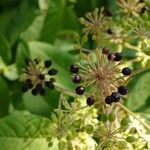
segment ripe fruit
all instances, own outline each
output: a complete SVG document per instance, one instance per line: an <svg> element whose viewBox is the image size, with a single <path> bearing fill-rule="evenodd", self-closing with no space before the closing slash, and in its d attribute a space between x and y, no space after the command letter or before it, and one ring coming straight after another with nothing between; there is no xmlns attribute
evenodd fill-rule
<svg viewBox="0 0 150 150"><path fill-rule="evenodd" d="M46 60L44 63L45 67L48 68L51 66L52 62L51 60Z"/></svg>
<svg viewBox="0 0 150 150"><path fill-rule="evenodd" d="M79 86L75 89L76 93L76 94L81 95L85 92L85 90L83 86Z"/></svg>
<svg viewBox="0 0 150 150"><path fill-rule="evenodd" d="M38 83L36 86L36 88L38 91L42 88L42 84Z"/></svg>
<svg viewBox="0 0 150 150"><path fill-rule="evenodd" d="M107 10L106 9L105 14L107 17L112 17L113 15L111 11Z"/></svg>
<svg viewBox="0 0 150 150"><path fill-rule="evenodd" d="M118 92L115 92L111 94L111 99L112 97L113 102L119 102L121 96L120 95Z"/></svg>
<svg viewBox="0 0 150 150"><path fill-rule="evenodd" d="M55 69L50 69L48 72L49 75L56 75L58 71Z"/></svg>
<svg viewBox="0 0 150 150"><path fill-rule="evenodd" d="M72 78L72 82L77 84L81 82L82 78L80 75L76 75Z"/></svg>
<svg viewBox="0 0 150 150"><path fill-rule="evenodd" d="M105 103L110 105L113 101L111 97L112 96L107 96L105 99Z"/></svg>
<svg viewBox="0 0 150 150"><path fill-rule="evenodd" d="M38 93L38 91L35 87L34 90L33 88L31 92L32 94L32 95L36 96Z"/></svg>
<svg viewBox="0 0 150 150"><path fill-rule="evenodd" d="M71 65L70 66L69 71L72 73L78 73L79 69L79 67L77 65L73 64Z"/></svg>
<svg viewBox="0 0 150 150"><path fill-rule="evenodd" d="M109 52L109 48L105 47L102 49L102 53L107 55Z"/></svg>
<svg viewBox="0 0 150 150"><path fill-rule="evenodd" d="M40 74L39 77L40 80L44 80L45 78L46 77L42 74Z"/></svg>
<svg viewBox="0 0 150 150"><path fill-rule="evenodd" d="M108 34L112 34L113 33L111 28L110 27L107 31Z"/></svg>
<svg viewBox="0 0 150 150"><path fill-rule="evenodd" d="M30 61L32 61L30 59L26 58L24 61L27 66L28 66Z"/></svg>
<svg viewBox="0 0 150 150"><path fill-rule="evenodd" d="M122 53L117 52L114 54L115 56L114 60L117 61L123 60L122 59Z"/></svg>
<svg viewBox="0 0 150 150"><path fill-rule="evenodd" d="M125 75L131 75L132 70L128 67L126 67L122 69L122 74Z"/></svg>
<svg viewBox="0 0 150 150"><path fill-rule="evenodd" d="M54 85L53 82L49 81L45 81L45 85L50 89L54 89Z"/></svg>
<svg viewBox="0 0 150 150"><path fill-rule="evenodd" d="M125 86L119 86L118 88L118 92L122 95L126 95L128 92L128 88Z"/></svg>
<svg viewBox="0 0 150 150"><path fill-rule="evenodd" d="M32 82L32 80L30 79L26 79L26 82L27 84Z"/></svg>
<svg viewBox="0 0 150 150"><path fill-rule="evenodd" d="M31 89L33 88L33 83L31 82L32 83L27 83L28 88Z"/></svg>
<svg viewBox="0 0 150 150"><path fill-rule="evenodd" d="M52 83L57 81L54 79L56 78L50 78L50 82L52 82Z"/></svg>
<svg viewBox="0 0 150 150"><path fill-rule="evenodd" d="M21 91L24 93L28 91L28 86L27 85L23 85Z"/></svg>
<svg viewBox="0 0 150 150"><path fill-rule="evenodd" d="M43 97L45 94L45 89L43 88L40 89L40 93Z"/></svg>
<svg viewBox="0 0 150 150"><path fill-rule="evenodd" d="M108 60L114 60L115 57L114 54L110 52L107 56Z"/></svg>
<svg viewBox="0 0 150 150"><path fill-rule="evenodd" d="M90 97L88 97L86 102L88 106L89 105L90 106L94 104L95 100L91 95Z"/></svg>

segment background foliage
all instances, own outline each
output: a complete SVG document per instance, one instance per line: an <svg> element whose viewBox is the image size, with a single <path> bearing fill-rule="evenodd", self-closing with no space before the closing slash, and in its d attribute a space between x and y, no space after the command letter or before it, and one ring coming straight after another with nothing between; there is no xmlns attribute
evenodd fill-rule
<svg viewBox="0 0 150 150"><path fill-rule="evenodd" d="M22 83L18 80L24 66L24 59L28 57L35 58L35 56L45 59L50 58L52 59L55 66L59 71L57 78L59 85L66 87L64 88L72 89L73 85L70 81L70 76L68 72L68 66L73 62L75 53L74 48L74 31L81 33L81 29L78 20L79 17L84 16L85 13L94 9L94 8L104 6L113 11L117 8L115 1L97 0L79 0L75 2L74 0L7 0L3 1L0 1L0 73L0 147L4 150L9 150L13 147L14 150L27 149L48 149L46 139L41 135L40 130L50 124L49 118L51 113L57 106L58 100L60 93L55 90L48 92L46 96L42 97L41 96L33 97L30 93L22 94L20 90ZM143 115L143 117L148 115L150 112L150 72L146 71L137 75L136 75L129 85L130 91L131 91L128 100L124 103L128 108ZM124 55L132 58L132 53L125 51Z"/></svg>

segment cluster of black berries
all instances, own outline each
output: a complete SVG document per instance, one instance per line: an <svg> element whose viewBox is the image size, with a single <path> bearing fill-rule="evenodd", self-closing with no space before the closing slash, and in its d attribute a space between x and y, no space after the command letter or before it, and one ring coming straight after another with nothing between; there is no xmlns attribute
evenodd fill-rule
<svg viewBox="0 0 150 150"><path fill-rule="evenodd" d="M79 74L78 76L79 68L76 64L72 64L71 66L70 64L69 71L74 74L72 78L72 82L76 84L80 84L83 79L82 78ZM85 91L85 88L81 85L79 86L77 86L75 90L76 94L81 95L83 95ZM94 104L95 100L93 97L94 96L89 96L86 101L88 103L86 104L90 106Z"/></svg>
<svg viewBox="0 0 150 150"><path fill-rule="evenodd" d="M114 102L119 102L119 101L121 97L121 95L126 95L128 92L128 88L125 86L122 85L118 87L118 92L114 92L110 95L112 96L107 96L105 99L106 104L110 104ZM113 53L109 52L109 49L105 47L102 49L102 53L106 55L107 55L107 59L113 61L117 61L117 62L121 60L122 60L123 56L122 58L122 53L116 52L117 53ZM129 67L124 67L126 68L123 68L121 72L124 76L128 76L131 75L132 71Z"/></svg>
<svg viewBox="0 0 150 150"><path fill-rule="evenodd" d="M126 95L128 92L128 88L125 86L120 86L119 85L118 90L117 92L113 92L109 97L108 95L105 99L106 104L110 104L111 105L114 101L115 103L120 101L121 95Z"/></svg>
<svg viewBox="0 0 150 150"><path fill-rule="evenodd" d="M26 83L23 85L22 90L23 93L28 92L26 91L31 90L32 95L37 96L35 95L39 94L43 96L45 95L45 87L49 88L50 89L54 89L54 86L55 78L51 77L57 74L57 70L53 68L51 70L50 67L52 65L52 61L51 60L47 60L43 63L36 59L32 60L28 59L25 59L26 69L25 67L24 72L21 78L21 80L25 81Z"/></svg>

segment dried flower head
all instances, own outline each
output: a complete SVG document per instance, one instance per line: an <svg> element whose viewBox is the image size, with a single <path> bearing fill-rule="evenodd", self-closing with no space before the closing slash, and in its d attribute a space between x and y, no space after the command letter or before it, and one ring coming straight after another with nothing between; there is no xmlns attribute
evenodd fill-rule
<svg viewBox="0 0 150 150"><path fill-rule="evenodd" d="M118 65L119 65L122 59L122 53L118 52L114 53L110 52L108 53L109 49L105 47L105 48L102 49L102 51L98 48L94 49L93 51L86 55L83 54L83 59L82 63L74 65L76 64L70 66L70 67L75 66L78 68L78 72L75 73L71 71L69 72L73 73L73 81L75 80L76 76L80 76L81 81L80 79L79 85L80 84L75 90L78 95L82 95L86 92L91 94L87 94L88 99L87 97L89 103L89 100L89 96L91 100L91 96L92 98L92 103L90 103L89 104L89 105L93 105L96 99L97 101L102 99L102 104L104 101L108 104L110 104L113 102L117 102L121 99L121 95L126 95L128 92L127 88L124 86L125 77L131 75L131 69L127 67L123 68L122 71L118 69ZM122 88L119 87L121 86ZM109 98L109 103L108 101Z"/></svg>
<svg viewBox="0 0 150 150"><path fill-rule="evenodd" d="M141 11L144 7L145 6L144 2L140 2L140 0L118 0L118 2L117 2L120 7L121 7L121 11L128 17L133 15L134 16L138 16Z"/></svg>
<svg viewBox="0 0 150 150"><path fill-rule="evenodd" d="M102 8L100 11L97 7L93 12L90 12L85 15L85 18L87 19L81 18L80 17L80 21L83 26L84 24L83 33L85 33L86 35L91 34L96 36L100 34L100 32L104 30L106 22L105 14L103 12L104 9Z"/></svg>
<svg viewBox="0 0 150 150"><path fill-rule="evenodd" d="M37 95L39 93L41 95L45 95L45 87L49 87L47 88L52 89L54 88L54 85L55 79L52 77L57 74L57 70L54 68L50 68L52 64L52 61L50 60L46 60L45 62L41 62L37 59L32 60L28 59L25 59L25 64L27 65L25 69L22 71L24 72L20 78L21 81L25 81L26 82L23 86L22 88L22 92L27 92L30 88L31 90L32 95Z"/></svg>

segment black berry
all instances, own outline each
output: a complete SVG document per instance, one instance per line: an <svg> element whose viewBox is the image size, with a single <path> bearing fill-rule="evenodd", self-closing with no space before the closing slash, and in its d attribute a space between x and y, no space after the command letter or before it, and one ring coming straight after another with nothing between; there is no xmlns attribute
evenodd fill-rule
<svg viewBox="0 0 150 150"><path fill-rule="evenodd" d="M102 53L107 55L109 52L109 48L105 47L102 49Z"/></svg>
<svg viewBox="0 0 150 150"><path fill-rule="evenodd" d="M126 67L122 69L122 74L125 75L131 75L132 71L129 67Z"/></svg>
<svg viewBox="0 0 150 150"><path fill-rule="evenodd" d="M27 66L28 66L30 61L32 61L30 59L26 58L25 61L24 61Z"/></svg>
<svg viewBox="0 0 150 150"><path fill-rule="evenodd" d="M31 82L32 83L27 83L28 88L31 89L33 88L33 83Z"/></svg>
<svg viewBox="0 0 150 150"><path fill-rule="evenodd" d="M39 92L41 90L42 86L41 82L40 84L39 82L36 86L36 88Z"/></svg>
<svg viewBox="0 0 150 150"><path fill-rule="evenodd" d="M45 94L45 90L46 89L42 88L40 90L40 95L44 96Z"/></svg>
<svg viewBox="0 0 150 150"><path fill-rule="evenodd" d="M49 75L56 75L58 71L55 69L50 69L48 72Z"/></svg>
<svg viewBox="0 0 150 150"><path fill-rule="evenodd" d="M49 89L54 89L54 84L50 81L46 81L45 84Z"/></svg>
<svg viewBox="0 0 150 150"><path fill-rule="evenodd" d="M30 83L32 83L32 80L30 79L26 79L27 84Z"/></svg>
<svg viewBox="0 0 150 150"><path fill-rule="evenodd" d="M145 1L143 0L138 1L141 3L142 3Z"/></svg>
<svg viewBox="0 0 150 150"><path fill-rule="evenodd" d="M72 82L77 84L81 82L82 78L80 75L76 75L72 78Z"/></svg>
<svg viewBox="0 0 150 150"><path fill-rule="evenodd" d="M35 87L34 90L33 88L31 92L32 94L32 95L36 96L38 93L38 91Z"/></svg>
<svg viewBox="0 0 150 150"><path fill-rule="evenodd" d="M114 60L115 57L114 54L110 52L107 56L108 60Z"/></svg>
<svg viewBox="0 0 150 150"><path fill-rule="evenodd" d="M84 94L85 89L84 88L83 86L78 86L75 90L78 95L80 95Z"/></svg>
<svg viewBox="0 0 150 150"><path fill-rule="evenodd" d="M119 102L121 96L120 95L118 92L115 92L111 94L111 99L112 97L113 102Z"/></svg>
<svg viewBox="0 0 150 150"><path fill-rule="evenodd" d="M40 80L44 80L45 78L46 77L42 74L40 74L39 77Z"/></svg>
<svg viewBox="0 0 150 150"><path fill-rule="evenodd" d="M48 60L44 62L45 67L48 68L52 65L52 61L50 60Z"/></svg>
<svg viewBox="0 0 150 150"><path fill-rule="evenodd" d="M122 53L117 52L114 54L115 56L114 60L117 61L123 60L122 59Z"/></svg>
<svg viewBox="0 0 150 150"><path fill-rule="evenodd" d="M122 95L126 95L128 92L128 88L125 86L119 86L118 88L118 92Z"/></svg>
<svg viewBox="0 0 150 150"><path fill-rule="evenodd" d="M87 98L86 102L88 106L90 106L94 104L95 100L94 98L90 96L90 97Z"/></svg>
<svg viewBox="0 0 150 150"><path fill-rule="evenodd" d="M142 8L140 13L142 14L146 12L148 9L145 7Z"/></svg>
<svg viewBox="0 0 150 150"><path fill-rule="evenodd" d="M113 15L111 11L107 10L106 9L105 14L107 17L112 17Z"/></svg>
<svg viewBox="0 0 150 150"><path fill-rule="evenodd" d="M50 78L50 82L52 82L52 83L57 81L54 79L56 78Z"/></svg>
<svg viewBox="0 0 150 150"><path fill-rule="evenodd" d="M27 85L23 85L21 89L22 92L24 93L28 91L28 86Z"/></svg>
<svg viewBox="0 0 150 150"><path fill-rule="evenodd" d="M35 60L36 65L39 64L38 58L37 60L35 57L34 62Z"/></svg>
<svg viewBox="0 0 150 150"><path fill-rule="evenodd" d="M113 33L111 28L110 27L107 31L108 34L112 34Z"/></svg>
<svg viewBox="0 0 150 150"><path fill-rule="evenodd" d="M73 64L71 65L70 66L69 71L72 73L78 73L79 69L79 67L77 65Z"/></svg>
<svg viewBox="0 0 150 150"><path fill-rule="evenodd" d="M113 101L111 96L107 96L105 99L105 103L111 105L111 104Z"/></svg>

